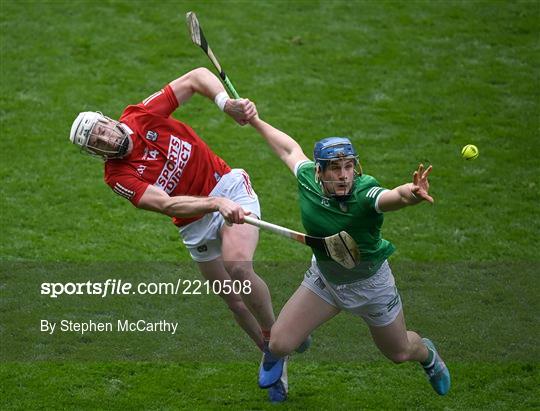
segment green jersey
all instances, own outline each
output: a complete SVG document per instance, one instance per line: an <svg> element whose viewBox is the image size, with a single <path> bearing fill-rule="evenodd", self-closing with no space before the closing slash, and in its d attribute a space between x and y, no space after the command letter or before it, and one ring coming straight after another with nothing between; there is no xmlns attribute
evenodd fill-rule
<svg viewBox="0 0 540 411"><path fill-rule="evenodd" d="M380 187L376 179L368 175L356 176L351 195L342 205L335 199L326 195L323 191L320 183L315 180L315 163L311 161L306 161L297 165L296 174L298 182L300 207L303 226L309 235L319 237L326 237L337 233L343 230L349 233L356 242L361 253L361 261L354 269L347 269L332 260L322 250L312 249L320 269L327 280L335 284L344 284L354 282L372 276L386 259L394 252L395 248L391 243L381 237L381 228L384 218L383 214L376 209L377 200L386 189Z"/></svg>

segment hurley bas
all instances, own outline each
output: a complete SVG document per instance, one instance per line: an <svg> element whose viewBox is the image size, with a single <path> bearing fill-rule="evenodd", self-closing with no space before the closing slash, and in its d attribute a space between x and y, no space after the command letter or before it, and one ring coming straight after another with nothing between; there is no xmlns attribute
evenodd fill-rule
<svg viewBox="0 0 540 411"><path fill-rule="evenodd" d="M51 335L56 331L58 325L58 331L63 332L75 332L83 335L89 332L165 332L175 335L178 326L178 322L169 322L165 320L154 321L140 320L135 321L125 320L118 320L115 322L99 322L91 320L81 322L64 319L58 322L45 320L41 320L40 327L40 332L45 332Z"/></svg>

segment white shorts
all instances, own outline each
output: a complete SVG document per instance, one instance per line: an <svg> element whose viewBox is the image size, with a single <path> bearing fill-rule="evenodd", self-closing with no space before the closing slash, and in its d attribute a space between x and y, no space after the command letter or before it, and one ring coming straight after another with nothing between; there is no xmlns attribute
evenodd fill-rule
<svg viewBox="0 0 540 411"><path fill-rule="evenodd" d="M362 317L370 326L383 327L393 322L401 310L402 306L401 299L395 285L395 281L388 262L386 260L373 276L353 283L338 285L328 282L321 273L314 259L311 266L305 274L302 286L306 287L332 306Z"/></svg>
<svg viewBox="0 0 540 411"><path fill-rule="evenodd" d="M225 222L223 217L219 212L207 213L200 219L185 226L179 228L180 235L193 260L197 262L202 262L211 261L217 258L221 255L221 246L220 229ZM257 195L251 186L248 174L243 169L232 169L229 173L225 174L210 193L208 197L225 197L239 204L246 210L260 218L260 207Z"/></svg>

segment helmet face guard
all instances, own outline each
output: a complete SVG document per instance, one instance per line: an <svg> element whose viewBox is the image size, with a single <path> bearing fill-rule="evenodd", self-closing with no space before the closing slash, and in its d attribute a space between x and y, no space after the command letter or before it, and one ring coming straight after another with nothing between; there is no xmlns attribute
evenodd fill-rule
<svg viewBox="0 0 540 411"><path fill-rule="evenodd" d="M129 134L121 127L119 122L111 119L98 112L82 112L77 117L72 126L70 134L70 141L74 144L79 146L82 150L91 155L100 157L105 160L113 158L122 158L126 153L129 146Z"/></svg>
<svg viewBox="0 0 540 411"><path fill-rule="evenodd" d="M321 140L316 143L314 149L314 159L316 166L316 177L321 183L323 190L330 196L341 202L346 201L349 197L354 185L354 176L352 181L340 180L326 180L321 177L330 164L338 161L343 164L343 160L353 160L354 171L355 175L361 174L361 170L359 164L358 156L352 144L348 138L340 137L330 137Z"/></svg>

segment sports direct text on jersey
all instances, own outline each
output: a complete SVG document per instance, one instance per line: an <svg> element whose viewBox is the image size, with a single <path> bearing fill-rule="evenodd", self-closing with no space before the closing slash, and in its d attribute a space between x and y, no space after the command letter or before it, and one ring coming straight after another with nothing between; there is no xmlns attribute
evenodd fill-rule
<svg viewBox="0 0 540 411"><path fill-rule="evenodd" d="M185 167L189 160L191 155L191 151L192 147L190 143L186 142L175 136L171 135L169 147L167 156L167 160L155 184L157 187L162 189L169 194L171 194L178 184Z"/></svg>

